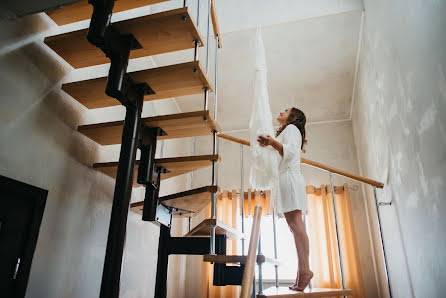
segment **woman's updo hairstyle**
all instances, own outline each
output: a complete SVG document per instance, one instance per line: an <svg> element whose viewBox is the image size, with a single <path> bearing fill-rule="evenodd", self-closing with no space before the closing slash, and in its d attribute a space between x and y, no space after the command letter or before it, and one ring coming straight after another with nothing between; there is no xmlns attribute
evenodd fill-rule
<svg viewBox="0 0 446 298"><path fill-rule="evenodd" d="M296 126L299 130L301 134L302 138L301 149L305 153L304 146L307 142L306 138L305 140L306 135L305 128L306 121L306 117L304 113L299 109L292 107L289 116L287 120L287 123L279 128L276 133L276 137L284 130L287 125L292 124Z"/></svg>

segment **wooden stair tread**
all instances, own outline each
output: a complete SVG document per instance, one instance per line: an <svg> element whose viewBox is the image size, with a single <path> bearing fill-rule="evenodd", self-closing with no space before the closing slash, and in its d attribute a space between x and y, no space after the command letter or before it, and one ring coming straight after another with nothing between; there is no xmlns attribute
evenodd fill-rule
<svg viewBox="0 0 446 298"><path fill-rule="evenodd" d="M208 205L211 201L211 192L218 192L219 188L216 186L206 186L181 192L159 198L160 203L164 206L189 211L196 213L199 212Z"/></svg>
<svg viewBox="0 0 446 298"><path fill-rule="evenodd" d="M210 226L212 225L216 226L216 235L226 235L228 239L236 240L243 239L247 239L246 235L234 228L216 219L206 219L203 221L185 235L184 237L210 237Z"/></svg>
<svg viewBox="0 0 446 298"><path fill-rule="evenodd" d="M188 218L193 216L193 212L189 211L182 210L178 209L173 209L172 212L173 217L178 218ZM142 215L143 205L144 201L141 201L137 202L131 203L130 207L130 211L134 212L138 214Z"/></svg>
<svg viewBox="0 0 446 298"><path fill-rule="evenodd" d="M210 81L198 61L190 62L127 73L135 82L141 83L145 82L154 90L155 94L145 95L144 100L146 101L197 94L202 93L204 88L208 88L212 91L212 85ZM105 92L107 77L99 78L64 84L62 86L63 90L86 107L92 109L120 105L119 101L106 95Z"/></svg>
<svg viewBox="0 0 446 298"><path fill-rule="evenodd" d="M272 297L276 298L301 297L325 297L344 296L348 296L353 295L353 291L350 289L342 289L320 288L307 289L302 292L291 291L288 287L272 287L263 291L263 293L256 296L259 298L263 298Z"/></svg>
<svg viewBox="0 0 446 298"><path fill-rule="evenodd" d="M168 158L155 159L155 166L161 166L168 170L168 173L161 173L161 180L167 179L201 169L212 165L212 161L220 161L220 156L216 154L217 155L207 155L191 156ZM103 163L94 163L93 168L115 179L117 174L118 162L107 162ZM137 182L137 178L139 165L139 159L135 163L133 178L134 180L134 186L140 186Z"/></svg>
<svg viewBox="0 0 446 298"><path fill-rule="evenodd" d="M47 11L46 14L59 26L80 21L86 20L91 18L93 11L93 6L89 4L87 0L82 0L84 1L77 2L70 5L67 5L55 10ZM154 4L167 1L168 0L120 0L115 2L113 11L114 13Z"/></svg>
<svg viewBox="0 0 446 298"><path fill-rule="evenodd" d="M168 134L163 136L158 137L158 139L166 139L190 137L208 135L212 135L213 131L220 131L220 127L213 119L208 110L204 111L200 111L183 113L166 115L143 118L142 123L149 127L160 127ZM95 124L79 126L78 131L101 145L106 145L121 144L122 132L124 121L117 121Z"/></svg>
<svg viewBox="0 0 446 298"><path fill-rule="evenodd" d="M130 51L130 59L176 51L193 48L194 46L194 40L199 40L202 47L203 41L196 26L192 20L186 8L181 8L173 10L113 23L112 26L122 34L133 34L143 48ZM79 68L102 64L109 63L110 61L101 50L88 42L87 37L88 29L84 29L45 38L44 42L54 51L74 68Z"/></svg>
<svg viewBox="0 0 446 298"><path fill-rule="evenodd" d="M204 255L202 259L206 262L220 263L222 264L229 263L238 263L242 264L246 263L247 256L235 255ZM276 265L280 265L280 262L276 259L266 257L263 255L257 255L257 259L256 262L259 263L268 263Z"/></svg>

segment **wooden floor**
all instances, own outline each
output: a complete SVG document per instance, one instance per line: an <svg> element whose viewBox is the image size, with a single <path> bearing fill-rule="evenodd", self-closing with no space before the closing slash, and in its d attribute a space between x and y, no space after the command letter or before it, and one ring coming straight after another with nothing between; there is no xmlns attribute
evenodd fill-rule
<svg viewBox="0 0 446 298"><path fill-rule="evenodd" d="M307 288L304 292L300 292L291 290L287 287L283 287L275 288L277 287L272 287L263 291L263 294L256 296L259 298L263 298L272 297L276 298L301 297L310 297L314 298L319 297L324 297L347 296L352 296L352 290L348 289L340 289L318 288L314 288L311 290Z"/></svg>
<svg viewBox="0 0 446 298"><path fill-rule="evenodd" d="M192 20L186 8L181 8L173 10L159 13L132 19L116 22L112 26L122 34L132 34L143 48L132 50L130 53L130 59L189 49L194 47L194 40L200 41L200 45L203 46L203 40L195 24ZM84 29L45 38L44 42L54 51L74 68L80 68L108 63L111 62L100 49L90 43L87 39L88 29Z"/></svg>

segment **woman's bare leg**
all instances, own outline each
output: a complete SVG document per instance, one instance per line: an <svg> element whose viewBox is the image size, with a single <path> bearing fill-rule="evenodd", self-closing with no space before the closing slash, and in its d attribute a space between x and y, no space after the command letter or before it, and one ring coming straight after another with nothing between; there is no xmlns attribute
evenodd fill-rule
<svg viewBox="0 0 446 298"><path fill-rule="evenodd" d="M296 248L298 256L298 271L296 280L296 284L289 288L293 290L303 291L309 283L313 276L313 272L309 269L309 240L306 232L305 225L302 219L302 214L301 210L295 210L284 214L288 224L293 234Z"/></svg>

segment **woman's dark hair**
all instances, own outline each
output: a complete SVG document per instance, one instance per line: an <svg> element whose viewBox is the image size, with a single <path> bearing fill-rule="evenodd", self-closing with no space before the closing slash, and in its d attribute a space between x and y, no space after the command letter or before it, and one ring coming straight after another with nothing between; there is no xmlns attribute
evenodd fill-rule
<svg viewBox="0 0 446 298"><path fill-rule="evenodd" d="M302 138L301 148L305 153L304 146L307 142L306 138L305 140L306 134L305 130L306 118L304 112L294 107L291 110L286 124L281 126L277 131L276 133L276 137L284 130L287 125L291 124L296 126L299 130L301 134Z"/></svg>

